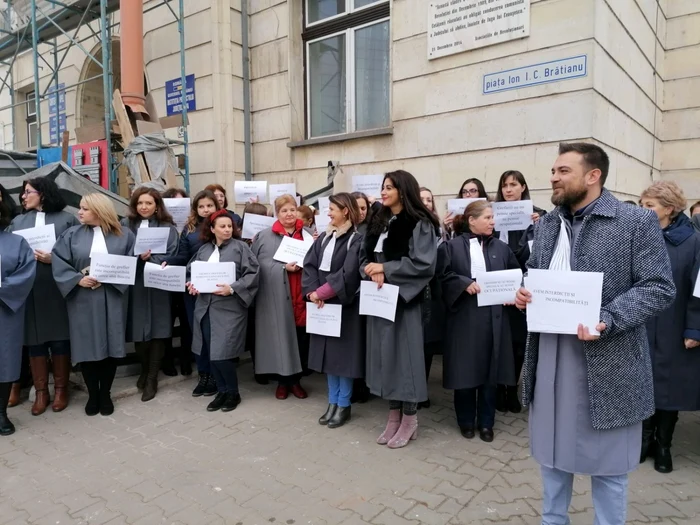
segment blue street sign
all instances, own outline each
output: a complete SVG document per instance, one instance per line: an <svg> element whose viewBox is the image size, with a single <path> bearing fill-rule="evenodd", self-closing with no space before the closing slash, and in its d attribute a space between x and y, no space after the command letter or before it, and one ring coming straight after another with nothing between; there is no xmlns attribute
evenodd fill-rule
<svg viewBox="0 0 700 525"><path fill-rule="evenodd" d="M61 113L58 117L58 127L57 124L57 118L55 115L51 116L49 120L50 130L50 140L51 144L59 144L61 135L66 129L66 113Z"/></svg>
<svg viewBox="0 0 700 525"><path fill-rule="evenodd" d="M47 95L49 103L49 115L56 115L56 105L55 86L53 86L47 91ZM65 113L66 109L66 100L65 83L61 83L58 85L59 95L59 113Z"/></svg>
<svg viewBox="0 0 700 525"><path fill-rule="evenodd" d="M181 79L177 78L166 82L165 86L166 90L166 101L167 115L171 116L182 112ZM186 75L186 89L187 111L196 111L195 82L195 75Z"/></svg>

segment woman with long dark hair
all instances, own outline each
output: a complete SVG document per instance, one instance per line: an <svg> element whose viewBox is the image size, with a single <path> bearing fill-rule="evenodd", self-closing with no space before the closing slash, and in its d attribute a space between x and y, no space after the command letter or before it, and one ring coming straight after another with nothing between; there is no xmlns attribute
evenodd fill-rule
<svg viewBox="0 0 700 525"><path fill-rule="evenodd" d="M128 342L133 342L141 363L141 373L137 381L137 388L142 391L142 402L150 401L156 396L158 384L158 375L166 347L167 340L172 338L172 327L170 293L156 288L146 288L144 284L144 272L146 263L161 265L166 259L176 256L178 248L178 232L159 192L152 188L141 187L135 190L131 196L128 217L122 220L122 226L129 228L136 238L141 228L165 228L169 230L166 254L152 254L150 250L139 255L135 282L130 294L126 337Z"/></svg>
<svg viewBox="0 0 700 525"><path fill-rule="evenodd" d="M386 283L400 287L394 322L371 316L367 318L367 357L366 380L371 392L390 401L387 426L376 442L400 449L417 436L417 404L428 399L423 344L423 301L426 289L435 273L439 222L435 216L421 201L418 182L410 173L400 170L386 174L382 186L382 208L374 217L370 225L361 250L361 274L364 279L373 281L379 289Z"/></svg>
<svg viewBox="0 0 700 525"><path fill-rule="evenodd" d="M358 233L365 236L368 226L371 221L374 214L380 210L382 206L381 203L361 192L353 192L351 195L355 198L358 206L360 223L357 226Z"/></svg>
<svg viewBox="0 0 700 525"><path fill-rule="evenodd" d="M0 203L5 203L4 206L6 211L11 221L19 213L17 205L15 201L12 197L7 189L0 183Z"/></svg>
<svg viewBox="0 0 700 525"><path fill-rule="evenodd" d="M36 277L32 291L27 300L25 314L24 344L28 349L30 364L36 395L31 411L32 415L40 415L49 407L49 349L51 354L51 362L54 379L54 398L52 410L59 413L68 406L69 377L71 368L69 323L65 300L61 294L54 280L51 267L52 257L50 251L34 250L34 256L37 262ZM53 225L56 238L69 228L80 224L75 216L64 211L66 204L54 181L46 177L28 179L23 182L22 198L24 213L15 217L8 228L9 233L37 227ZM13 388L14 398L19 399L20 383L14 383Z"/></svg>
<svg viewBox="0 0 700 525"><path fill-rule="evenodd" d="M253 303L258 287L259 264L247 244L240 240L240 232L226 210L219 210L208 217L201 232L202 245L193 261L216 263L235 262L235 282L218 284L218 290L212 293L200 293L192 283L188 283L188 292L197 298L194 314L192 350L199 355L208 354L211 370L215 377L218 392L215 398L207 407L207 411L232 411L242 402L239 392L235 358L245 351L248 309ZM191 270L191 262L187 269Z"/></svg>
<svg viewBox="0 0 700 525"><path fill-rule="evenodd" d="M224 187L218 184L211 184L205 187L205 191L209 191L213 193L217 200L220 209L226 210L229 215L232 219L234 223L240 229L242 226L242 220L240 216L233 211L228 209L228 204L227 195L226 191Z"/></svg>
<svg viewBox="0 0 700 525"><path fill-rule="evenodd" d="M458 199L474 199L479 198L488 200L489 198L482 181L476 178L469 178L463 182L455 198ZM453 222L455 217L452 212L448 212L444 219L445 234L450 237L456 234L453 227Z"/></svg>
<svg viewBox="0 0 700 525"><path fill-rule="evenodd" d="M221 209L216 196L210 190L203 190L195 195L191 203L191 209L187 224L180 235L179 245L176 255L165 259L164 264L169 265L186 266L196 255L204 242L201 238L201 231L207 217ZM199 380L192 393L192 397L211 396L217 393L216 382L211 372L209 360L205 356L196 356L196 362L199 376ZM190 335L193 328L193 319L196 297L186 293L183 298ZM191 340L186 342L185 347L191 347Z"/></svg>

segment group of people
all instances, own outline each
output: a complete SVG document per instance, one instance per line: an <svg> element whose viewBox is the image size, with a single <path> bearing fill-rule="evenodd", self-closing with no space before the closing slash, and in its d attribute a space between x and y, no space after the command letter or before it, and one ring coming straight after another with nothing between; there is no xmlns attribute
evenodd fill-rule
<svg viewBox="0 0 700 525"><path fill-rule="evenodd" d="M314 232L312 219L291 194L274 200L275 224L246 241L240 239L241 217L227 209L226 192L221 186L209 187L191 199L191 216L179 235L160 195L154 189L138 188L131 197L129 215L120 222L110 201L99 193L83 196L77 220L66 212L55 184L45 178L25 181L22 196L23 213L14 218L4 193L0 207L0 283L0 435L15 431L5 409L16 401L23 345L28 348L37 397L31 412L39 415L49 406L47 360L50 352L55 384L54 411L65 409L70 361L80 366L89 395L85 413L109 415L115 410L110 394L117 358L125 357L125 342L134 342L143 366L138 382L145 402L156 396L158 371L171 344L175 316L184 330L180 363L183 374L191 372L188 351L195 353L199 379L192 396L215 396L206 410L232 411L241 403L235 360L250 349L258 382L277 381L276 399L308 397L300 381L311 371L327 374L328 406L318 423L336 429L351 420L351 398L361 388L388 401L387 423L376 443L399 449L417 437L419 406L429 406L427 381L434 353L443 353L443 387L453 390L456 419L463 437L492 442L496 410L517 412L529 404L531 451L543 471L545 524L566 524L574 474L591 475L596 516L600 523L624 524L628 473L651 456L659 473L672 471L671 442L679 411L700 409L700 299L692 295L700 266L700 237L684 213L687 203L678 185L668 181L655 182L641 195L641 207L622 203L604 188L610 161L601 147L586 143L561 144L551 175L553 212L534 208L531 227L521 231L496 231L492 201L479 179L469 179L461 185L457 198L477 198L460 214L438 218L432 193L405 170L385 174L380 203L362 194L338 193L330 197L327 231ZM477 273L511 269L602 272L604 276L600 324L579 327L577 335L528 334L525 312L533 295L523 287L509 304L479 307ZM192 267L196 262L235 262L235 280L202 294L188 280L186 293L174 294L143 286L145 262ZM90 276L90 256L96 252L131 256L138 228L170 227L167 254L139 254L135 286L102 284ZM359 314L359 289L362 281L398 286L399 296L394 321ZM306 332L306 310L332 304L343 306L340 338ZM506 171L499 180L495 201L529 200L529 190L522 172ZM9 232L54 223L57 240L51 253L31 250L25 239ZM274 260L282 239L315 240L304 260L285 263ZM243 213L268 215L267 206L250 202ZM185 196L182 190L168 190L170 197ZM521 397L516 386L522 375Z"/></svg>

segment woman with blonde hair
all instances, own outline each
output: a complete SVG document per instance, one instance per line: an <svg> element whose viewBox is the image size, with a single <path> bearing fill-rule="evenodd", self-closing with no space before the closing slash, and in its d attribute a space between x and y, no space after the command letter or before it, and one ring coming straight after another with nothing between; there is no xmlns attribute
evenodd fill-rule
<svg viewBox="0 0 700 525"><path fill-rule="evenodd" d="M52 272L57 285L66 302L68 312L72 359L73 363L80 363L89 398L84 410L89 417L100 413L106 417L115 411L110 392L116 371L116 358L122 358L126 356L125 343L129 289L128 285L102 284L89 274L92 254L103 254L131 256L135 238L130 230L122 228L113 205L107 196L95 193L86 195L82 198L78 215L81 225L69 228L58 239L52 251Z"/></svg>
<svg viewBox="0 0 700 525"><path fill-rule="evenodd" d="M307 394L300 384L302 373L306 369L309 339L306 330L306 305L302 291L302 269L298 261L285 264L273 259L285 236L297 240L312 240L312 236L304 227L303 221L297 218L297 207L295 198L291 195L284 195L277 198L274 203L277 220L271 228L261 231L253 241L252 250L260 265L260 275L259 290L256 299L255 366L257 374L277 374L279 378L276 399L286 399L290 392L299 399L307 398Z"/></svg>
<svg viewBox="0 0 700 525"><path fill-rule="evenodd" d="M696 233L688 217L683 213L687 203L682 191L675 182L658 180L641 194L642 206L655 212L658 218L669 254L676 293L672 306L646 324L653 369L655 402L656 410L655 415L643 422L641 462L652 456L655 461L655 469L661 473L670 473L673 469L672 458L670 449L679 411L696 411L700 409L700 300L693 293L700 266L700 234Z"/></svg>

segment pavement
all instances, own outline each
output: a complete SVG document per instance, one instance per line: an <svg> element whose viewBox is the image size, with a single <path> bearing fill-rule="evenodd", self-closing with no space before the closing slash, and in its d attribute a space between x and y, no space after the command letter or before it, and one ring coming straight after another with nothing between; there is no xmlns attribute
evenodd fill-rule
<svg viewBox="0 0 700 525"><path fill-rule="evenodd" d="M232 525L370 524L539 525L541 490L537 465L529 456L526 414L497 416L496 437L492 444L462 438L456 426L450 392L440 388L440 365L436 365L430 383L432 407L419 413L419 438L403 450L390 450L374 443L385 422L387 403L377 399L353 407L353 420L341 429L328 429L316 423L326 406L324 377L317 375L304 379L310 398L275 400L274 385L260 386L253 382L251 364L244 364L239 371L243 402L233 413L209 413L204 409L210 398L191 398L194 378L163 386L155 400L143 404L138 396L119 397L113 417L86 417L83 411L86 395L76 391L66 412L31 417L27 401L9 411L18 433L0 440L0 524L25 525L105 524ZM693 414L682 414L674 445L675 472L668 475L657 474L650 460L630 477L629 524L700 524L700 416ZM572 525L593 524L590 480L577 478L571 512ZM120 381L130 389L132 378Z"/></svg>

